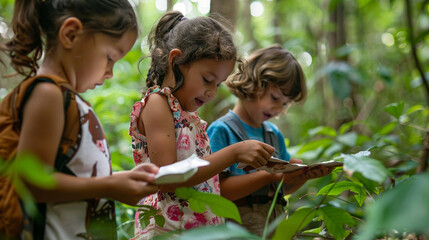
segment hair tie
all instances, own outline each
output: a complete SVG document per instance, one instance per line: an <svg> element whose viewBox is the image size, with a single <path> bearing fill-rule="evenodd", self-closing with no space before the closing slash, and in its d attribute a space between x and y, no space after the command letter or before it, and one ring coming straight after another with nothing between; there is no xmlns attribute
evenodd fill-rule
<svg viewBox="0 0 429 240"><path fill-rule="evenodd" d="M148 78L152 75L153 71L151 70L149 70L147 74L147 78Z"/></svg>
<svg viewBox="0 0 429 240"><path fill-rule="evenodd" d="M187 20L187 18L185 17L183 17L179 20L184 21L182 20Z"/></svg>

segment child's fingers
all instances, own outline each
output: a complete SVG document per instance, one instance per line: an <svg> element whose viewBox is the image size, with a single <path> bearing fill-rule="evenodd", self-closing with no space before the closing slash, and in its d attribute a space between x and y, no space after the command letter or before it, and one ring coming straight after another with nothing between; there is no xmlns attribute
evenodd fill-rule
<svg viewBox="0 0 429 240"><path fill-rule="evenodd" d="M146 182L153 182L151 181L155 180L155 175L156 174L143 171L135 171L131 172L131 177L135 180Z"/></svg>
<svg viewBox="0 0 429 240"><path fill-rule="evenodd" d="M138 165L135 169L140 171L141 170L142 170L146 172L155 174L158 173L159 169L159 167L154 164L150 163L145 163Z"/></svg>
<svg viewBox="0 0 429 240"><path fill-rule="evenodd" d="M275 150L275 148L268 144L264 143L261 142L262 145L265 151L267 151L267 152L269 155L269 157L267 157L267 159L270 158L273 154Z"/></svg>

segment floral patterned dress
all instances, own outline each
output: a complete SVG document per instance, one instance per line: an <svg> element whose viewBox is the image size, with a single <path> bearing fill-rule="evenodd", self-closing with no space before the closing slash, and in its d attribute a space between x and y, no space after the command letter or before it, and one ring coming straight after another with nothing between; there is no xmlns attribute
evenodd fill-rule
<svg viewBox="0 0 429 240"><path fill-rule="evenodd" d="M178 161L184 160L194 153L201 157L211 154L208 136L205 131L206 126L206 122L202 121L195 112L190 113L182 110L179 101L172 94L170 89L166 87L161 90L159 86L155 86L147 90L145 97L141 101L134 104L129 132L132 138L132 144L134 160L136 165L146 162L150 162L148 151L146 136L140 134L137 128L137 122L148 98L152 94L161 94L167 97L170 108L173 115L175 127L175 133ZM132 239L151 239L155 236L174 230L195 228L200 226L222 224L224 223L224 219L215 215L208 209L203 213L196 213L190 209L187 201L179 198L172 192L166 192L158 191L158 192L143 199L139 204L149 205L158 210L159 214L163 215L165 219L165 223L163 227L156 225L154 218L150 218L150 223L146 228L142 229L139 219L142 217L139 212L136 213L135 222L135 237ZM217 175L193 187L198 191L216 194L220 195L219 179Z"/></svg>

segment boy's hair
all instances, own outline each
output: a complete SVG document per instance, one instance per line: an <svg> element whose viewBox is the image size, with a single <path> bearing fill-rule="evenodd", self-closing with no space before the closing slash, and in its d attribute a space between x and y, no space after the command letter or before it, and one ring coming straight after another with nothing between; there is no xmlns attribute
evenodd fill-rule
<svg viewBox="0 0 429 240"><path fill-rule="evenodd" d="M137 19L134 11L128 0L15 0L14 12L11 24L14 34L13 38L4 45L1 46L1 50L7 51L11 59L11 65L18 73L28 77L35 75L38 68L38 61L42 56L44 48L48 51L52 50L56 44L59 30L64 21L70 17L76 17L81 21L86 32L96 32L106 34L111 37L120 38L125 32L132 31L138 31ZM25 70L29 67L29 72Z"/></svg>
<svg viewBox="0 0 429 240"><path fill-rule="evenodd" d="M247 61L243 61L239 64L238 69L235 73L228 77L225 83L233 94L240 99L254 99L264 94L270 85L278 86L284 95L291 98L295 102L305 101L307 92L305 76L300 65L293 55L287 50L286 50L277 44L275 45L257 50L250 55Z"/></svg>
<svg viewBox="0 0 429 240"><path fill-rule="evenodd" d="M230 60L236 59L237 51L232 36L225 26L211 17L198 17L191 19L186 19L180 11L171 11L163 15L156 26L152 30L148 38L150 54L152 59L146 83L147 88L157 85L161 86L169 68L169 64L168 60L171 49L178 49L182 52L181 56L174 58L172 65L176 84L172 92L178 90L183 84L184 78L178 66L188 64L201 59Z"/></svg>

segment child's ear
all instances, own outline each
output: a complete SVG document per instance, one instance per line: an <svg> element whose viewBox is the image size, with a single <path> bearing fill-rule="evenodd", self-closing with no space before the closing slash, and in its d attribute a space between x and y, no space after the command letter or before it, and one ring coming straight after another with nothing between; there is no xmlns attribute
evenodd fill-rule
<svg viewBox="0 0 429 240"><path fill-rule="evenodd" d="M168 58L169 66L171 69L172 67L172 66L174 58L179 57L183 54L182 53L180 49L174 48L176 49L172 49L169 54L169 60Z"/></svg>
<svg viewBox="0 0 429 240"><path fill-rule="evenodd" d="M77 40L80 34L82 34L83 30L83 26L82 22L78 19L74 17L70 17L65 20L60 29L58 35L59 42L64 48L69 49L72 47Z"/></svg>

